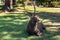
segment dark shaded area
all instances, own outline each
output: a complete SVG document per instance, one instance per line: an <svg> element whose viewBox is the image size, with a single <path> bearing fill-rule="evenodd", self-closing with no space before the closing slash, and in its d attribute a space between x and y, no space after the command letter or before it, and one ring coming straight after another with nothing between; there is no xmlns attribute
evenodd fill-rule
<svg viewBox="0 0 60 40"><path fill-rule="evenodd" d="M55 7L55 5L51 2L53 1L48 1L42 5L45 7Z"/></svg>
<svg viewBox="0 0 60 40"><path fill-rule="evenodd" d="M16 0L13 0L13 5L16 5Z"/></svg>
<svg viewBox="0 0 60 40"><path fill-rule="evenodd" d="M60 24L60 13L56 13L48 12L38 12L34 14L38 15L40 18L44 19L48 19L52 21L53 22L59 22ZM30 9L29 11L31 11ZM29 14L28 13L28 15L29 15Z"/></svg>
<svg viewBox="0 0 60 40"><path fill-rule="evenodd" d="M30 40L60 40L56 38L53 37L60 35L59 31L57 32L46 32L46 35L45 33L46 36L42 35L42 38L38 38L32 39Z"/></svg>
<svg viewBox="0 0 60 40"><path fill-rule="evenodd" d="M3 3L5 3L2 8L3 11L6 12L4 11L13 12L16 10L12 7L15 5L16 5L16 0L5 0L5 2Z"/></svg>
<svg viewBox="0 0 60 40"><path fill-rule="evenodd" d="M3 11L9 11L10 5L10 0L5 0L5 3L2 8Z"/></svg>

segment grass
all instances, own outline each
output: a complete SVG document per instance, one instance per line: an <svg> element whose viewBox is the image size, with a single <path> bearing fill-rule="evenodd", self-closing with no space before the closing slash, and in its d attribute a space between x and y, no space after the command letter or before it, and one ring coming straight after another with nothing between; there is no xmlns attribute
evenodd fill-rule
<svg viewBox="0 0 60 40"><path fill-rule="evenodd" d="M25 32L29 19L29 18L28 14L20 13L22 14L18 13L13 13L15 14L11 13L8 13L4 14L6 13L1 13L0 16L0 40L42 40L46 39L53 40L60 40L60 28L56 29L58 28L48 28L51 27L60 27L60 26L58 26L60 23L60 12L59 14L60 10L59 11L52 8L37 8L38 13L36 14L39 15L40 18L45 20L45 22L43 22L46 27L47 31L46 34L45 32L46 38L44 35L40 36L31 36L33 35L29 36L26 32L26 30ZM33 11L33 7L26 7L27 11ZM24 7L17 7L22 9ZM55 32L55 30L56 30L56 31Z"/></svg>
<svg viewBox="0 0 60 40"><path fill-rule="evenodd" d="M0 10L2 7L2 5L0 5Z"/></svg>
<svg viewBox="0 0 60 40"><path fill-rule="evenodd" d="M36 11L39 12L51 12L55 13L56 12L60 12L60 9L58 8L59 9L55 8L48 8L42 7L44 8L38 7L36 7ZM32 11L32 13L34 9L33 6L26 6L25 9L28 11ZM23 9L25 8L23 7L15 7L18 8Z"/></svg>
<svg viewBox="0 0 60 40"><path fill-rule="evenodd" d="M25 33L26 35L25 30L25 29L27 25L26 25L28 20L28 16L26 16L23 14L19 15L21 14L7 14L9 15L0 16L1 20L0 18L0 36L1 34L0 39L18 39L16 38L20 39L20 37L22 37L26 36ZM24 16L25 16L25 17L24 18Z"/></svg>
<svg viewBox="0 0 60 40"><path fill-rule="evenodd" d="M14 14L8 13L10 14L0 14L0 40L44 40L45 38L43 35L39 37L40 36L28 36L28 35L25 30L26 30L27 25L29 20L29 16L26 14ZM60 40L60 32L58 31L54 32L52 31L54 30L50 31L52 29L46 29L48 30L45 34L49 40ZM51 16L51 14L47 14L47 15L43 13L39 13L41 14L40 16L42 17L40 18L49 19ZM45 18L43 17L45 16L41 16L43 15L49 16ZM54 22L56 23L55 20ZM38 13L38 15L39 15L39 14ZM56 15L56 17L57 17L57 16ZM52 20L52 19L51 18L51 20Z"/></svg>

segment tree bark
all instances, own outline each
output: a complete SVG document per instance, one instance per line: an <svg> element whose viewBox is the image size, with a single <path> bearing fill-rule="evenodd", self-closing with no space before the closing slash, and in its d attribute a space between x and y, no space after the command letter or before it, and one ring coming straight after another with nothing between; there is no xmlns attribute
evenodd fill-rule
<svg viewBox="0 0 60 40"><path fill-rule="evenodd" d="M2 9L4 11L9 11L13 9L13 0L5 0L5 3Z"/></svg>
<svg viewBox="0 0 60 40"><path fill-rule="evenodd" d="M13 0L10 0L10 9L13 9Z"/></svg>
<svg viewBox="0 0 60 40"><path fill-rule="evenodd" d="M16 5L16 0L13 0L13 5Z"/></svg>

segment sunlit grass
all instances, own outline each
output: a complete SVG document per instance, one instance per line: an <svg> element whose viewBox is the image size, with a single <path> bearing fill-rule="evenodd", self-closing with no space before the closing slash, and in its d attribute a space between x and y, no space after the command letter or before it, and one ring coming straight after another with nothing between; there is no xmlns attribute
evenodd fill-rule
<svg viewBox="0 0 60 40"><path fill-rule="evenodd" d="M44 40L44 36L28 36L28 34L26 32L26 28L29 20L29 16L26 14L12 14L8 13L10 14L0 14L0 40ZM45 33L49 40L60 40L60 33L59 35L60 32L58 31L57 31L56 32L52 30L56 30L58 29L46 29L49 30ZM43 16L41 14L45 15L47 16L46 17L45 20L53 21L48 18L51 18L49 14L46 14L42 13L39 15L41 15L42 18L44 18L45 16ZM39 8L38 10L40 10ZM55 21L54 23L56 23ZM58 18L58 17L57 16L57 18ZM59 16L59 18L60 18L60 17ZM53 18L52 17L52 19L53 19ZM59 23L60 23L60 22L59 21ZM47 22L47 24L48 24L48 23Z"/></svg>
<svg viewBox="0 0 60 40"><path fill-rule="evenodd" d="M59 9L55 8L46 8L42 7L44 8L38 7L36 7L36 11L39 12L51 12L55 13L56 12L60 12L60 9L58 8ZM32 6L26 6L25 9L28 11L33 11L34 9L34 7ZM19 8L23 9L25 8L23 7L16 7Z"/></svg>
<svg viewBox="0 0 60 40"><path fill-rule="evenodd" d="M52 38L55 38L53 39L60 40L60 35L58 35Z"/></svg>

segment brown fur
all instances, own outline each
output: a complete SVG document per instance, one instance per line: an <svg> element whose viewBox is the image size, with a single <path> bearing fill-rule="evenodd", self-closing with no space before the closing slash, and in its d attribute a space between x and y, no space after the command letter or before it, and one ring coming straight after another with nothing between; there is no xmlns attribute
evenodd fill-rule
<svg viewBox="0 0 60 40"><path fill-rule="evenodd" d="M28 34L35 35L40 35L44 32L45 28L43 24L38 22L40 21L39 20L37 16L33 14L30 14L30 20L27 27L27 30L26 30Z"/></svg>

